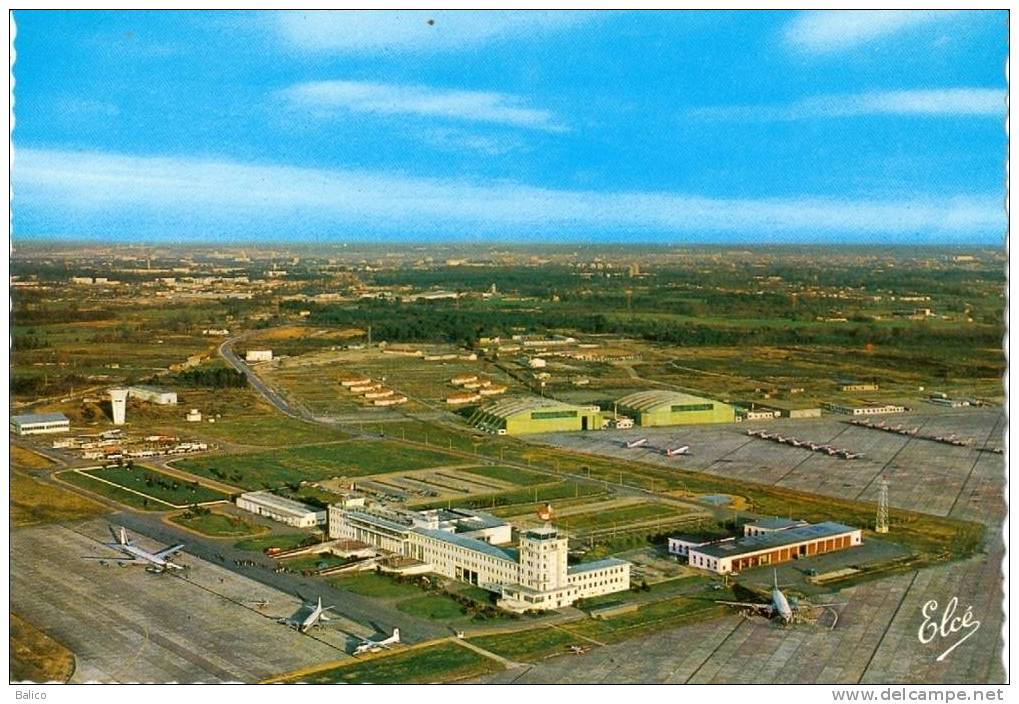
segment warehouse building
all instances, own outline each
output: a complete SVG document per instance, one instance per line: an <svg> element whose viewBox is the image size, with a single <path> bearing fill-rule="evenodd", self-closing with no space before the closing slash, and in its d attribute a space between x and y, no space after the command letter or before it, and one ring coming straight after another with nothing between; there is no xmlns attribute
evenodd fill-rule
<svg viewBox="0 0 1019 704"><path fill-rule="evenodd" d="M358 540L427 564L433 572L480 587L500 595L497 604L502 608L517 612L554 609L571 605L578 599L627 590L630 582L630 562L612 558L573 566L567 566L568 540L549 524L525 531L520 537L517 550L498 546L511 538L510 526L489 515L458 510L452 511L406 512L353 510L331 505L329 513L330 539L344 538Z"/></svg>
<svg viewBox="0 0 1019 704"><path fill-rule="evenodd" d="M862 415L878 415L904 413L907 409L903 406L894 404L878 405L854 406L841 404L829 403L822 404L824 409L832 413L857 416Z"/></svg>
<svg viewBox="0 0 1019 704"><path fill-rule="evenodd" d="M498 434L519 435L523 434L600 429L602 425L602 415L598 406L578 406L540 397L508 397L480 407L471 416L470 423L478 428Z"/></svg>
<svg viewBox="0 0 1019 704"><path fill-rule="evenodd" d="M649 390L630 394L619 399L616 404L618 412L630 416L641 426L664 426L709 423L735 423L735 408L731 405L681 392L662 390Z"/></svg>
<svg viewBox="0 0 1019 704"><path fill-rule="evenodd" d="M720 574L724 574L845 549L862 544L862 530L833 522L825 522L763 531L751 536L689 547L688 552L690 566L705 569Z"/></svg>
<svg viewBox="0 0 1019 704"><path fill-rule="evenodd" d="M245 361L249 362L272 361L273 357L273 354L271 350L247 350L245 356Z"/></svg>
<svg viewBox="0 0 1019 704"><path fill-rule="evenodd" d="M45 414L29 414L12 416L10 422L11 431L20 436L52 433L69 432L70 428L69 420L63 413L47 413Z"/></svg>
<svg viewBox="0 0 1019 704"><path fill-rule="evenodd" d="M128 397L161 405L177 405L177 392L167 389L153 386L143 385L128 386Z"/></svg>
<svg viewBox="0 0 1019 704"><path fill-rule="evenodd" d="M264 491L241 494L237 499L236 503L239 508L271 519L293 527L304 528L312 528L326 523L328 512Z"/></svg>

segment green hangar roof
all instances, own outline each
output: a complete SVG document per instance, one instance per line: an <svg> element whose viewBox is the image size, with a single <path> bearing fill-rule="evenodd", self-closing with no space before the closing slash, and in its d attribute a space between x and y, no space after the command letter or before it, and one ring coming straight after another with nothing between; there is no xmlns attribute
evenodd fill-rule
<svg viewBox="0 0 1019 704"><path fill-rule="evenodd" d="M500 418L509 418L524 413L547 410L564 409L583 411L597 410L597 407L588 407L578 406L561 402L551 399L533 396L535 397L514 397L501 399L490 404L483 406L481 410L485 413Z"/></svg>
<svg viewBox="0 0 1019 704"><path fill-rule="evenodd" d="M649 390L630 394L619 399L618 405L640 412L646 412L662 410L668 411L675 405L716 403L709 399L680 392L663 390Z"/></svg>

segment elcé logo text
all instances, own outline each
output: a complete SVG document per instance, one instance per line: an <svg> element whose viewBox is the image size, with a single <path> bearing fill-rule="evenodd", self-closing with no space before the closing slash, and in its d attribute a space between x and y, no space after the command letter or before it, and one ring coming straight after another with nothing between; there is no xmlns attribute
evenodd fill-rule
<svg viewBox="0 0 1019 704"><path fill-rule="evenodd" d="M937 657L936 661L941 662L955 649L977 632L980 626L980 621L974 619L971 605L967 607L961 616L955 616L958 609L958 597L953 597L938 614L939 605L937 600L928 600L922 608L923 622L918 631L918 639L923 644L928 644L937 639L944 640L963 631L967 631L960 638Z"/></svg>

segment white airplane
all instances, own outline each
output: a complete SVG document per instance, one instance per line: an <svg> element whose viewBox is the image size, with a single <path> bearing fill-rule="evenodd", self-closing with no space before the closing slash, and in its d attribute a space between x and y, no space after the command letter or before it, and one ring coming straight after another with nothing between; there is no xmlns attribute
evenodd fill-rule
<svg viewBox="0 0 1019 704"><path fill-rule="evenodd" d="M631 449L643 446L643 445L647 444L648 440L647 438L642 438L631 441L624 442L626 449Z"/></svg>
<svg viewBox="0 0 1019 704"><path fill-rule="evenodd" d="M280 618L276 622L296 628L299 632L304 633L321 622L325 622L330 620L325 612L335 608L331 606L323 607L321 597L317 598L317 602L311 603L301 597L304 602L298 612L293 616ZM305 611L309 611L306 615L302 617L297 616Z"/></svg>
<svg viewBox="0 0 1019 704"><path fill-rule="evenodd" d="M829 608L846 605L843 603L819 604L810 603L802 606L797 602L790 603L790 601L780 589L777 579L777 570L773 570L774 584L770 597L770 602L764 603L719 601L719 603L744 609L749 609L764 616L769 619L776 619L783 625L791 624L795 619L796 613L806 608ZM836 622L838 614L833 610ZM834 628L834 622L830 628Z"/></svg>
<svg viewBox="0 0 1019 704"><path fill-rule="evenodd" d="M690 445L685 445L677 448L667 448L665 451L665 455L669 457L684 455L690 455Z"/></svg>
<svg viewBox="0 0 1019 704"><path fill-rule="evenodd" d="M172 563L170 559L183 548L184 544L175 545L153 553L136 546L127 536L126 529L121 527L118 534L110 525L110 530L115 542L102 544L120 552L122 556L108 558L88 556L83 559L99 560L104 563L108 561L115 561L122 567L131 564L143 565L152 570L160 573L172 569L183 570L184 566Z"/></svg>
<svg viewBox="0 0 1019 704"><path fill-rule="evenodd" d="M392 645L400 643L400 633L399 628L394 628L392 635L387 638L378 641L361 638L361 642L355 649L353 653L355 656L371 652L372 653L379 652L384 649L389 649Z"/></svg>

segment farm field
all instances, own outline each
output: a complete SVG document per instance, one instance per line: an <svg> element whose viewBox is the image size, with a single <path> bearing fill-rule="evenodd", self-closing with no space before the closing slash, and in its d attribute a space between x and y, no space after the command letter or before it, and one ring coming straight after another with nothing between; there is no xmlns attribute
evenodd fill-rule
<svg viewBox="0 0 1019 704"><path fill-rule="evenodd" d="M553 480L551 476L514 467L500 466L479 466L460 469L460 471L520 486L529 486L548 483Z"/></svg>
<svg viewBox="0 0 1019 704"><path fill-rule="evenodd" d="M388 441L355 440L321 445L310 445L257 453L179 460L173 466L189 472L226 481L246 489L276 488L285 484L322 480L334 477L356 477L405 471L457 463L458 458L440 451L414 447Z"/></svg>

